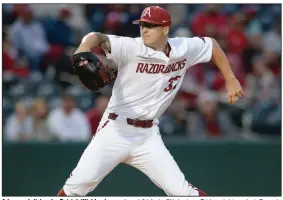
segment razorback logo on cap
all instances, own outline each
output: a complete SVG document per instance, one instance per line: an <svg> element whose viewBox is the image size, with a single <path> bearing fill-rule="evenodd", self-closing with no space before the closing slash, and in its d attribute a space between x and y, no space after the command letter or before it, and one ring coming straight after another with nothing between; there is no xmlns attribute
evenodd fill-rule
<svg viewBox="0 0 283 200"><path fill-rule="evenodd" d="M147 16L151 17L150 10L151 12L150 7L149 7L145 9L142 14L141 17L142 18L146 16Z"/></svg>

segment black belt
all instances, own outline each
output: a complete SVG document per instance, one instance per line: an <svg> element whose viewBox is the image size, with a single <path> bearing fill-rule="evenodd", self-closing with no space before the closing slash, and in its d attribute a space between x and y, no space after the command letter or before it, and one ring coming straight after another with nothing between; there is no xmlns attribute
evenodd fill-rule
<svg viewBox="0 0 283 200"><path fill-rule="evenodd" d="M147 128L151 128L153 125L153 120L143 120L133 119L127 118L127 122L128 124L136 127ZM115 119L119 116L117 114L113 113L109 113L109 114L108 118L113 120L117 120Z"/></svg>

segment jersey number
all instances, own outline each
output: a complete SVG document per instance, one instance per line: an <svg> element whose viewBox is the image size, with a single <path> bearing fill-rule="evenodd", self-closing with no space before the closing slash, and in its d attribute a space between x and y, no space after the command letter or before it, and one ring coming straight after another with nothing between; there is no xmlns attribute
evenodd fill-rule
<svg viewBox="0 0 283 200"><path fill-rule="evenodd" d="M166 92L172 91L171 90L175 89L177 84L176 83L173 87L173 83L174 81L178 81L181 77L182 76L175 76L177 77L170 78L168 82L169 82L168 88L167 86L164 90Z"/></svg>

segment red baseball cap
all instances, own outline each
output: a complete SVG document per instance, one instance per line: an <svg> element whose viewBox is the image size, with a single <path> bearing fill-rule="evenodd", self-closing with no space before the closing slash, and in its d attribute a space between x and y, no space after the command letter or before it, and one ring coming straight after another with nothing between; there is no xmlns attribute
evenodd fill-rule
<svg viewBox="0 0 283 200"><path fill-rule="evenodd" d="M142 13L140 19L133 21L133 24L139 24L139 22L146 22L154 24L157 24L163 26L171 26L171 17L169 12L165 9L158 6L151 6L146 8L145 8Z"/></svg>

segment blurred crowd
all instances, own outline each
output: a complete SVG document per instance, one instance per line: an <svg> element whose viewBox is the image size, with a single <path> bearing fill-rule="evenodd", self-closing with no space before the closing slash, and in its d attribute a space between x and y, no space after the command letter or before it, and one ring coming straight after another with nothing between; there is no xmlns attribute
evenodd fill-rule
<svg viewBox="0 0 283 200"><path fill-rule="evenodd" d="M76 49L84 35L91 31L134 37L139 37L139 27L132 24L132 20L139 18L142 11L148 5L132 4L29 4L3 4L2 14L3 28L2 42L3 46L3 136L4 140L15 141L23 140L66 141L88 141L95 134L98 124L111 96L111 86L94 93L84 89L69 67L72 63L70 57ZM281 136L281 130L281 4L187 4L159 4L170 11L172 18L172 25L169 37L183 37L206 36L215 38L224 50L235 73L244 88L245 96L236 105L227 105L225 82L216 66L211 63L200 64L189 69L186 75L180 91L171 105L166 112L160 119L160 129L163 137L177 136L186 137L192 140L213 138L220 139L236 139ZM113 64L106 59L102 50L95 47L92 51L97 55L103 64L108 65Z"/></svg>

